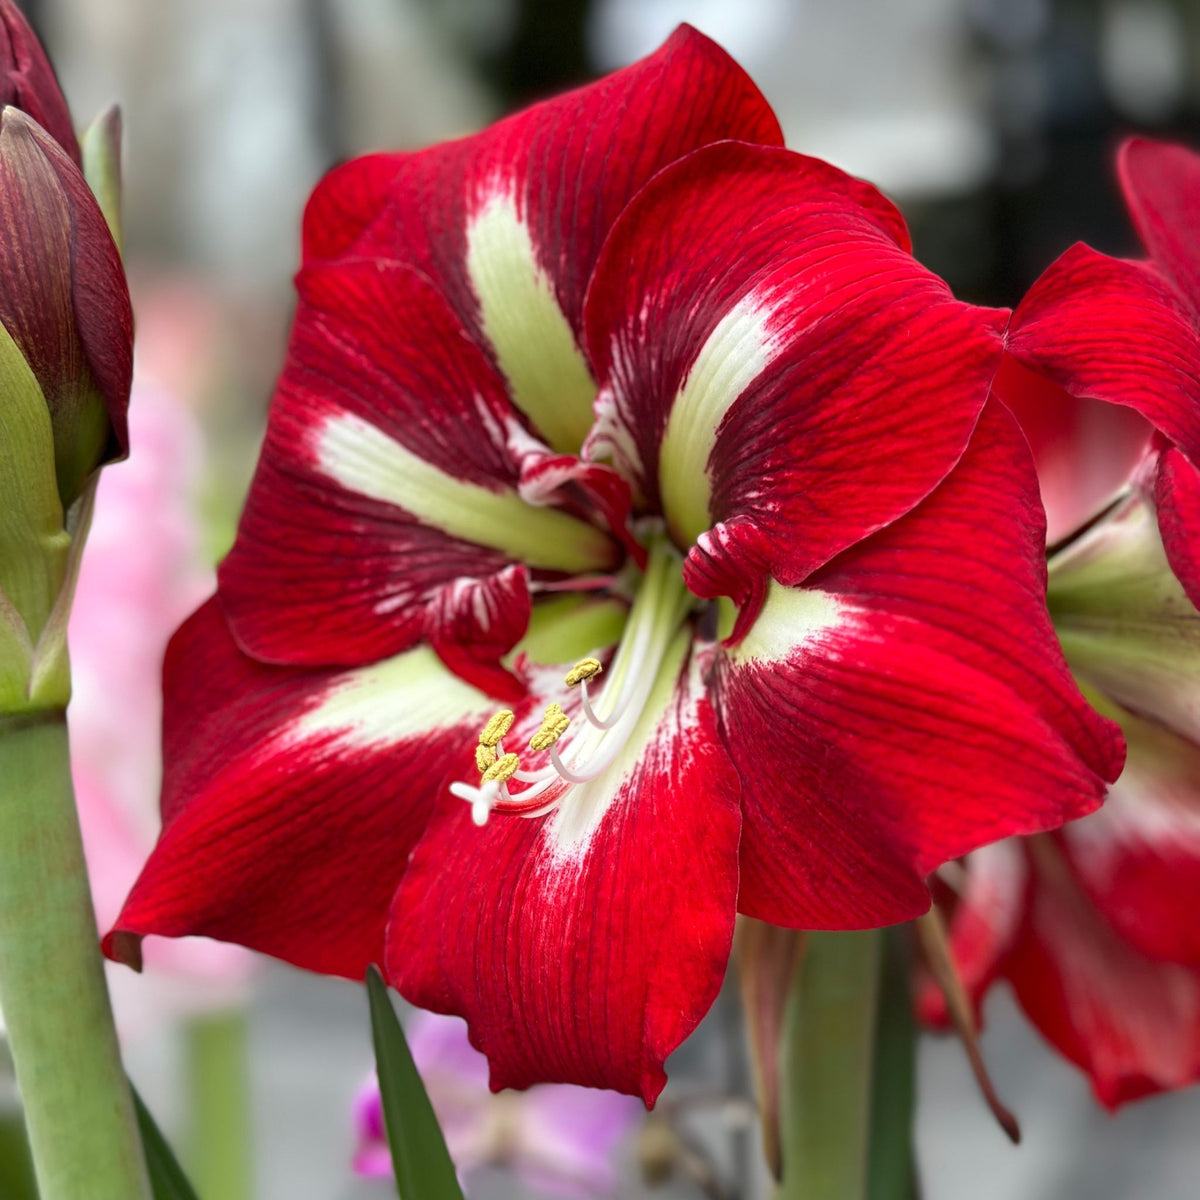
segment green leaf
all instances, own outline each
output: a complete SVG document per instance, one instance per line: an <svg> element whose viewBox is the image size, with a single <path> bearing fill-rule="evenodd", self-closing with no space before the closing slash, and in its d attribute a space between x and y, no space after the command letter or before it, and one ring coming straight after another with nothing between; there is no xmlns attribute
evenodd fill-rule
<svg viewBox="0 0 1200 1200"><path fill-rule="evenodd" d="M153 1194L154 1200L198 1200L197 1194L185 1175L169 1145L137 1091L131 1083L131 1089Z"/></svg>
<svg viewBox="0 0 1200 1200"><path fill-rule="evenodd" d="M379 971L373 966L368 968L366 978L377 1067L382 1104L398 1193L402 1200L463 1200L452 1161L436 1118Z"/></svg>

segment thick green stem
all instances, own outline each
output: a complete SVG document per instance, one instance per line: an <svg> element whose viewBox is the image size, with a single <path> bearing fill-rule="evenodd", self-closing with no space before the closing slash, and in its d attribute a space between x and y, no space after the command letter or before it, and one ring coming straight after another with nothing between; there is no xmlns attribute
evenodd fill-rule
<svg viewBox="0 0 1200 1200"><path fill-rule="evenodd" d="M776 1200L864 1200L867 1195L875 1029L882 935L878 930L849 933L811 933L787 1007L781 1050L782 1074L780 1115L782 1174Z"/></svg>
<svg viewBox="0 0 1200 1200"><path fill-rule="evenodd" d="M150 1190L127 1082L122 1068L104 976L71 781L66 725L63 713L44 713L22 718L0 718L0 999L24 1108L41 1200L149 1200Z"/></svg>
<svg viewBox="0 0 1200 1200"><path fill-rule="evenodd" d="M911 992L911 968L909 948L902 929L884 930L883 962L876 1017L869 1164L868 1200L914 1200L917 1194L913 1139L916 1073L916 1029Z"/></svg>
<svg viewBox="0 0 1200 1200"><path fill-rule="evenodd" d="M191 1099L189 1153L191 1177L202 1200L249 1200L253 1194L253 1159L250 1132L251 1117L246 1052L246 1025L244 1013L237 1010L193 1019L186 1027L187 1068Z"/></svg>

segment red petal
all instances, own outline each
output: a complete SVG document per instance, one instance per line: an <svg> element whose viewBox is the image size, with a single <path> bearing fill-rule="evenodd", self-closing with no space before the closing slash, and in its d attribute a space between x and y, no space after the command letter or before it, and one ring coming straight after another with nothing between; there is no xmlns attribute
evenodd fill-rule
<svg viewBox="0 0 1200 1200"><path fill-rule="evenodd" d="M1143 456L1152 428L1139 413L1127 407L1077 398L1043 376L1037 375L1006 354L993 385L993 391L1017 418L1034 454L1042 500L1047 514L1047 541L1052 544L1071 533L1105 507L1126 483Z"/></svg>
<svg viewBox="0 0 1200 1200"><path fill-rule="evenodd" d="M1006 968L1021 1006L1043 1035L1063 1054L1089 1073L1097 1098L1110 1109L1149 1093L1185 1086L1200 1079L1200 975L1193 969L1146 959L1116 933L1089 902L1053 842L1044 839L1033 850L1036 878L1025 937L1020 938Z"/></svg>
<svg viewBox="0 0 1200 1200"><path fill-rule="evenodd" d="M663 1061L701 1019L720 989L731 944L737 893L737 781L716 737L713 715L695 671L680 680L638 760L621 777L600 818L579 829L581 792L568 793L562 809L546 818L492 817L482 830L472 826L465 803L453 798L438 812L416 850L395 902L388 931L388 976L409 1000L424 1007L467 1017L473 1042L489 1056L493 1089L558 1080L624 1090L653 1103L665 1082Z"/></svg>
<svg viewBox="0 0 1200 1200"><path fill-rule="evenodd" d="M1092 810L1121 768L1120 732L1086 706L1068 672L1045 608L1044 534L1032 465L1014 421L999 405L990 405L960 465L940 488L908 516L842 555L792 593L809 612L797 615L785 604L771 612L777 584L747 638L733 649L718 678L723 732L744 784L741 910L776 924L815 928L856 927L908 919L928 907L924 877L941 863L1004 836L1047 829Z"/></svg>
<svg viewBox="0 0 1200 1200"><path fill-rule="evenodd" d="M1200 339L1195 316L1173 286L1150 264L1109 258L1079 243L1056 260L1033 285L1013 315L1007 339L1008 349L1025 366L1052 379L1072 395L1132 407L1162 432L1195 463L1200 463Z"/></svg>
<svg viewBox="0 0 1200 1200"><path fill-rule="evenodd" d="M726 528L747 517L768 544L773 573L783 582L798 582L837 552L911 508L943 478L961 454L985 400L999 354L998 315L956 303L944 284L912 259L901 216L872 188L820 162L784 150L726 143L699 150L659 174L628 207L607 241L589 293L586 315L589 354L601 386L597 426L585 454L615 456L651 506L661 505L681 546L717 524L729 554L742 549Z"/></svg>
<svg viewBox="0 0 1200 1200"><path fill-rule="evenodd" d="M1062 848L1080 882L1102 914L1129 943L1147 957L1183 963L1200 968L1200 930L1194 916L1200 909L1200 748L1158 724L1123 712L1120 717L1129 750L1125 768L1099 812L1064 827L1060 835Z"/></svg>
<svg viewBox="0 0 1200 1200"><path fill-rule="evenodd" d="M1133 137L1122 145L1118 158L1118 168L1126 202L1145 246L1160 269L1176 283L1196 313L1200 317L1200 191L1200 156L1187 148Z"/></svg>
<svg viewBox="0 0 1200 1200"><path fill-rule="evenodd" d="M510 569L515 557L549 568L558 563L541 533L548 521L564 532L563 569L612 563L618 551L591 525L521 501L518 453L508 445L514 427L525 441L497 375L427 280L397 263L345 263L303 271L298 282L302 294L285 369L274 397L264 449L233 550L220 571L222 599L239 644L262 661L332 665L370 662L397 652L427 633L441 643L448 628L472 642L472 657L503 654L520 636L529 615L525 576ZM513 541L508 547L481 545L466 538L477 524ZM483 525L478 514L495 496L513 519ZM354 476L339 477L330 457L331 429L345 442L337 457ZM434 473L440 489L417 487L410 472L419 466Z"/></svg>
<svg viewBox="0 0 1200 1200"><path fill-rule="evenodd" d="M492 704L445 672L425 650L433 685L410 691L388 686L389 663L357 673L310 672L260 665L238 653L213 599L184 625L169 647L165 668L163 831L105 944L110 957L136 959L136 942L144 935L204 935L245 945L315 971L361 978L368 963L381 961L387 908L452 758L468 752ZM455 719L437 721L448 706Z"/></svg>
<svg viewBox="0 0 1200 1200"><path fill-rule="evenodd" d="M961 869L962 879L955 901L949 929L950 943L959 977L974 1006L976 1022L980 1024L982 1000L991 985L1002 972L1008 955L1020 934L1027 904L1029 873L1023 844L1017 839L1008 839L972 852ZM951 1023L944 996L934 980L924 974L917 995L918 1012L924 1023L947 1029Z"/></svg>
<svg viewBox="0 0 1200 1200"><path fill-rule="evenodd" d="M462 321L479 334L478 311L466 271L466 226L481 189L500 183L513 192L530 231L540 265L549 275L560 307L575 331L579 331L584 292L605 236L625 204L657 170L695 148L726 137L781 146L783 138L773 113L752 81L715 43L687 26L681 26L656 53L595 83L531 107L474 136L411 154L375 156L336 170L318 187L305 220L305 259L348 253L393 257L415 265L439 283Z"/></svg>
<svg viewBox="0 0 1200 1200"><path fill-rule="evenodd" d="M386 153L375 153L356 158L335 167L322 178L308 200L304 213L302 235L304 265L345 256L363 232L381 213L387 201L390 189L403 165L411 156Z"/></svg>
<svg viewBox="0 0 1200 1200"><path fill-rule="evenodd" d="M1153 502L1155 506L1159 530L1170 567L1194 605L1200 610L1200 473L1177 449L1167 448L1160 453L1154 478Z"/></svg>

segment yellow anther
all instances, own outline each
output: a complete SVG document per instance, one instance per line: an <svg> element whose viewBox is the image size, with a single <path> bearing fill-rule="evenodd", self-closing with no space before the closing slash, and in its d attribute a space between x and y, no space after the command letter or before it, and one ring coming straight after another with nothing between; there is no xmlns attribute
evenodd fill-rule
<svg viewBox="0 0 1200 1200"><path fill-rule="evenodd" d="M483 773L482 782L486 783L494 781L503 783L513 775L520 765L518 755L514 753L506 753L495 762Z"/></svg>
<svg viewBox="0 0 1200 1200"><path fill-rule="evenodd" d="M551 703L545 711L541 727L532 737L529 744L532 751L542 751L547 749L560 739L569 726L570 721L558 703Z"/></svg>
<svg viewBox="0 0 1200 1200"><path fill-rule="evenodd" d="M567 673L565 677L565 686L572 687L599 674L603 670L602 665L598 659L591 657L587 657L576 663Z"/></svg>
<svg viewBox="0 0 1200 1200"><path fill-rule="evenodd" d="M511 710L503 709L495 713L488 721L479 735L479 741L482 746L494 747L508 732L514 723L515 715Z"/></svg>
<svg viewBox="0 0 1200 1200"><path fill-rule="evenodd" d="M476 749L475 754L475 761L477 768L481 774L485 772L496 762L497 756L496 751L494 746L481 743Z"/></svg>

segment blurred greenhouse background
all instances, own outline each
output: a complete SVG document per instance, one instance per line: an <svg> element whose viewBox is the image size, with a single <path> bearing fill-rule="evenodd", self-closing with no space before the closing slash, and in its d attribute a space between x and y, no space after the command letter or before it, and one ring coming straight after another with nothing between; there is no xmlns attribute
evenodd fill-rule
<svg viewBox="0 0 1200 1200"><path fill-rule="evenodd" d="M722 43L756 79L779 114L790 145L875 181L901 205L913 228L917 254L974 302L1011 305L1053 256L1081 237L1112 253L1134 251L1110 165L1119 135L1136 129L1200 144L1200 0L329 0L26 0L80 123L115 99L125 114L125 242L139 326L138 371L181 396L200 418L207 444L201 496L207 552L214 558L228 546L260 438L267 399L284 351L303 202L315 182L332 163L369 149L414 147L471 131L510 108L644 55L685 19ZM992 1003L984 1046L1001 1093L1023 1120L1025 1145L1011 1149L978 1098L956 1043L927 1040L920 1056L920 1141L925 1199L1190 1198L1200 1177L1200 1097L1190 1094L1139 1103L1111 1118L1097 1108L1082 1077L1049 1055L1003 996ZM389 1195L388 1184L354 1179L352 1101L371 1064L365 1000L359 988L268 964L249 986L244 1029L234 1008L185 1040L177 1022L132 1023L127 1044L132 1073L174 1138L188 1143L188 1054L210 1047L209 1084L227 1120L243 1119L220 1073L245 1037L258 1197L347 1200ZM664 1106L685 1136L674 1143L660 1124L622 1145L623 1196L763 1196L734 991L728 988L710 1019L678 1054ZM470 1194L481 1198L531 1195L501 1169L474 1176ZM673 1178L652 1193L640 1179L639 1148Z"/></svg>

